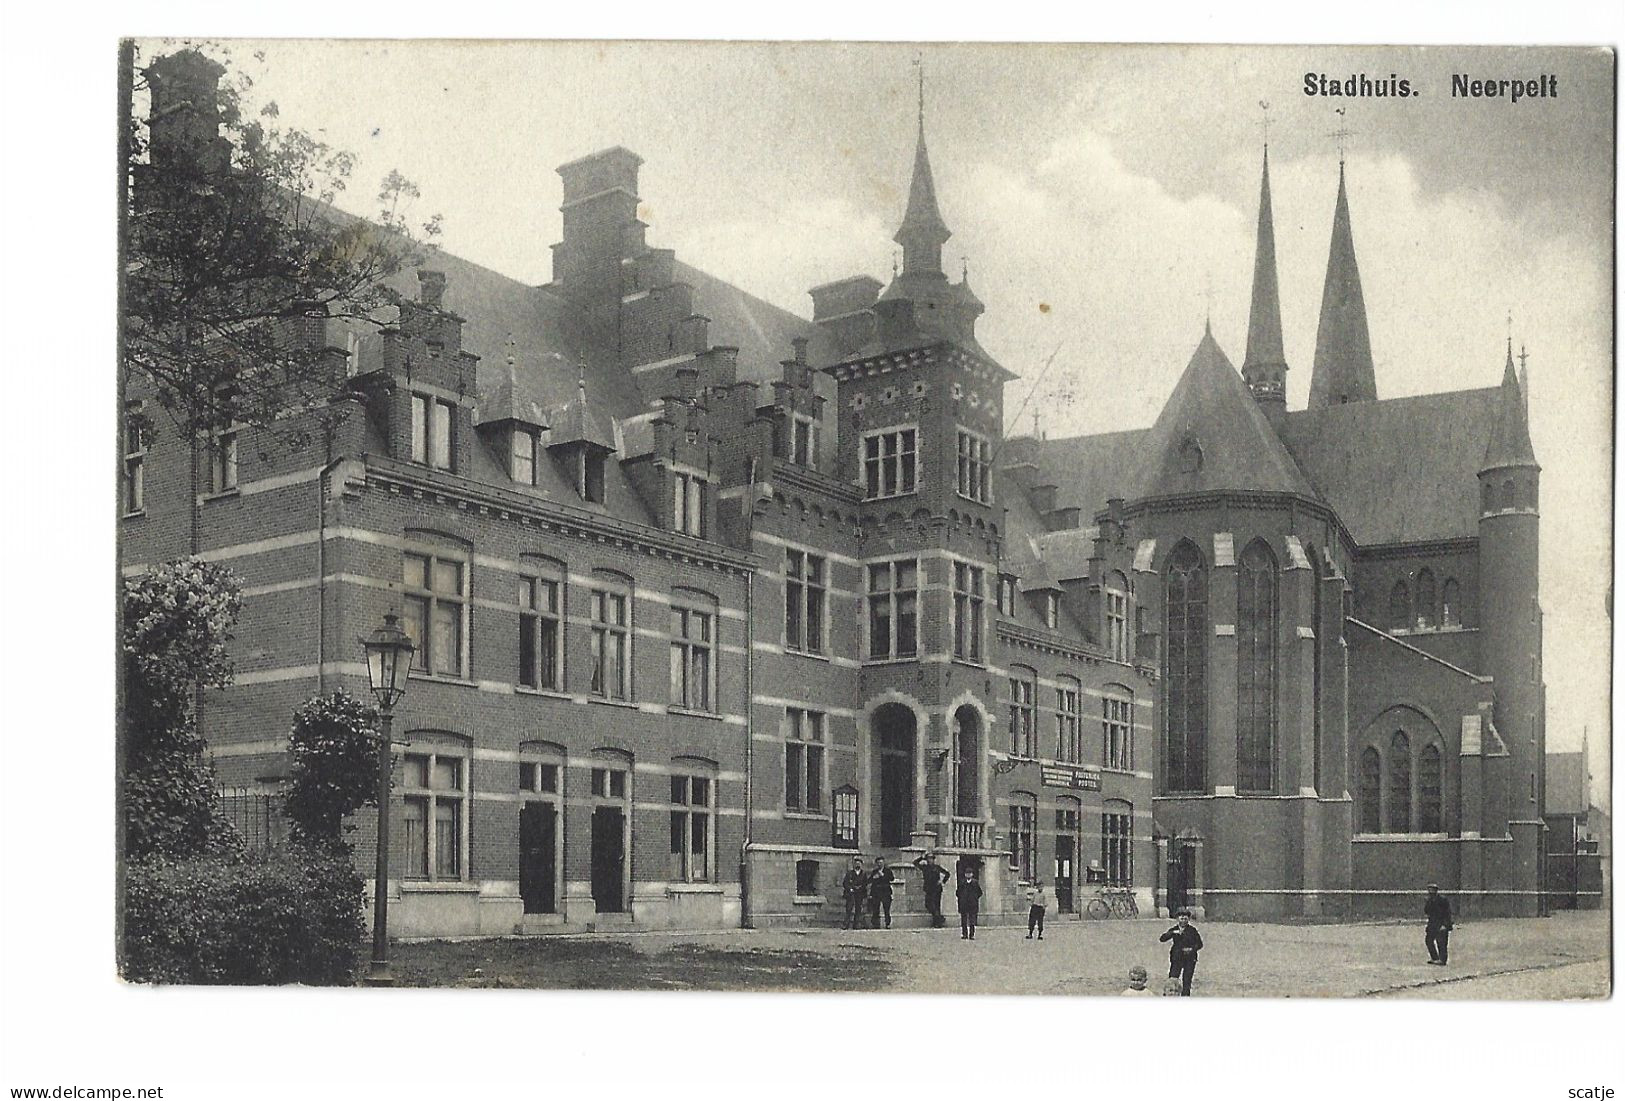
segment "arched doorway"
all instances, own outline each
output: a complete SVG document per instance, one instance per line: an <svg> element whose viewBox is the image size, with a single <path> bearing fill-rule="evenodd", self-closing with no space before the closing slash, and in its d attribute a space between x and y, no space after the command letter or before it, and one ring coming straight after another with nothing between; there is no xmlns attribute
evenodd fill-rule
<svg viewBox="0 0 1625 1101"><path fill-rule="evenodd" d="M871 721L872 742L875 759L879 843L888 846L906 845L914 825L916 722L914 713L903 704L887 703L876 710Z"/></svg>
<svg viewBox="0 0 1625 1101"><path fill-rule="evenodd" d="M954 794L952 814L955 818L980 820L981 816L980 777L980 764L982 755L980 714L975 707L965 704L956 710L954 718L954 743L953 748L954 774Z"/></svg>

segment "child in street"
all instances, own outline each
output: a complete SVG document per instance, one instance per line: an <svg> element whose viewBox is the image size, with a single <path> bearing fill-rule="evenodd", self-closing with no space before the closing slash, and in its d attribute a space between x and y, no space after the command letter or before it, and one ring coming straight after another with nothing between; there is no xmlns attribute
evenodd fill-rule
<svg viewBox="0 0 1625 1101"><path fill-rule="evenodd" d="M1121 992L1121 996L1157 996L1148 987L1148 973L1145 967L1136 965L1129 970L1128 975L1129 986Z"/></svg>
<svg viewBox="0 0 1625 1101"><path fill-rule="evenodd" d="M1049 899L1047 887L1042 880L1036 880L1026 891L1026 897L1029 904L1028 927L1027 939L1033 939L1036 929L1037 939L1043 939L1044 919Z"/></svg>

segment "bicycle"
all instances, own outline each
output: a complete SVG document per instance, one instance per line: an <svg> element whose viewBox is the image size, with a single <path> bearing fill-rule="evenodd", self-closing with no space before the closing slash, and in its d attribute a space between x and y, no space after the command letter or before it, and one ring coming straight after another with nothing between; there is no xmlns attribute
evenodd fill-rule
<svg viewBox="0 0 1625 1101"><path fill-rule="evenodd" d="M1103 887L1086 903L1085 912L1090 919L1102 919L1110 917L1138 918L1138 908L1132 887Z"/></svg>

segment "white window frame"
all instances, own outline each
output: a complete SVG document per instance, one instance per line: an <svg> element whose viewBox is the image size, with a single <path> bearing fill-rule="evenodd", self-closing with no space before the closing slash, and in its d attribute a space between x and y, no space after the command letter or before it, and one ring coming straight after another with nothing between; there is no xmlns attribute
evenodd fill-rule
<svg viewBox="0 0 1625 1101"><path fill-rule="evenodd" d="M668 796L670 800L668 840L668 871L672 881L688 883L711 883L718 879L716 864L717 778L715 770L688 763L677 763L672 766ZM705 821L705 841L698 853L705 866L699 869L694 866L696 851L693 847L693 828L696 818ZM680 852L671 851L672 834L680 832ZM699 783L704 785L703 794L696 794ZM680 793L676 790L680 784L684 790Z"/></svg>
<svg viewBox="0 0 1625 1101"><path fill-rule="evenodd" d="M1037 709L1037 673L1022 666L1010 669L1008 702L1009 714L1010 756L1022 759L1036 759L1038 754Z"/></svg>
<svg viewBox="0 0 1625 1101"><path fill-rule="evenodd" d="M991 504L993 500L992 477L992 449L990 440L982 434L960 426L957 430L956 481L957 494L962 498L985 504Z"/></svg>
<svg viewBox="0 0 1625 1101"><path fill-rule="evenodd" d="M684 471L673 471L673 497L672 530L698 537L705 537L705 500L708 481L700 475Z"/></svg>
<svg viewBox="0 0 1625 1101"><path fill-rule="evenodd" d="M717 604L697 594L674 594L671 605L669 704L676 709L715 714L718 709L716 696L720 618ZM694 677L694 660L699 654L704 654L704 667L699 678Z"/></svg>
<svg viewBox="0 0 1625 1101"><path fill-rule="evenodd" d="M241 426L235 421L212 430L209 443L210 489L212 494L225 494L237 491L239 479L239 442Z"/></svg>
<svg viewBox="0 0 1625 1101"><path fill-rule="evenodd" d="M1014 616L1017 596L1017 579L1015 575L1001 572L998 576L997 583L996 602L997 610L1002 614L1008 616Z"/></svg>
<svg viewBox="0 0 1625 1101"><path fill-rule="evenodd" d="M1133 723L1133 700L1129 697L1108 693L1102 696L1101 720L1102 724L1102 760L1105 768L1120 771L1130 771L1134 768Z"/></svg>
<svg viewBox="0 0 1625 1101"><path fill-rule="evenodd" d="M424 611L420 637L413 637L415 645L411 675L466 679L470 669L469 624L471 565L468 554L439 548L409 546L403 550L402 594L408 608L421 601ZM454 669L436 668L444 664L434 642L434 632L438 609L444 604L456 607L456 664ZM459 590L454 593L435 587L436 565L442 563L455 565L459 572ZM406 573L405 566L408 559L423 560L425 583L414 582ZM409 634L417 628L416 617L409 612L404 617Z"/></svg>
<svg viewBox="0 0 1625 1101"><path fill-rule="evenodd" d="M1081 682L1069 677L1061 680L1056 687L1056 759L1064 763L1077 764L1082 762L1081 711Z"/></svg>
<svg viewBox="0 0 1625 1101"><path fill-rule="evenodd" d="M917 659L920 653L920 609L923 577L920 559L916 555L864 562L864 660L874 662ZM912 593L913 648L904 653L899 643L902 596ZM889 626L887 647L885 653L877 653L875 648L874 609L880 602L886 605ZM913 585L905 587L898 583L903 565L912 566ZM875 587L875 569L884 569L888 586L882 590Z"/></svg>
<svg viewBox="0 0 1625 1101"><path fill-rule="evenodd" d="M817 417L803 413L792 413L790 420L791 433L790 450L790 462L816 469L819 465L821 454L821 425Z"/></svg>
<svg viewBox="0 0 1625 1101"><path fill-rule="evenodd" d="M1126 662L1129 658L1128 629L1129 620L1127 591L1109 585L1103 592L1107 649L1114 660Z"/></svg>
<svg viewBox="0 0 1625 1101"><path fill-rule="evenodd" d="M1045 626L1051 630L1058 629L1059 619L1059 594L1046 589L1042 594L1041 610Z"/></svg>
<svg viewBox="0 0 1625 1101"><path fill-rule="evenodd" d="M591 628L593 672L589 687L590 695L599 699L626 701L633 699L633 678L632 674L634 611L631 584L601 578L594 581L589 598L589 616ZM604 676L605 659L611 645L618 643L616 684L609 684Z"/></svg>
<svg viewBox="0 0 1625 1101"><path fill-rule="evenodd" d="M411 461L438 470L453 471L455 467L455 403L424 391L411 391Z"/></svg>
<svg viewBox="0 0 1625 1101"><path fill-rule="evenodd" d="M514 426L511 431L509 462L510 479L517 484L534 486L538 484L537 479L539 440L539 434L537 430L521 426Z"/></svg>
<svg viewBox="0 0 1625 1101"><path fill-rule="evenodd" d="M786 814L824 818L829 808L828 766L829 750L827 713L820 711L791 707L785 710L784 725L786 783L783 788L783 809ZM814 799L809 796L815 778L818 798ZM792 799L792 778L796 797Z"/></svg>
<svg viewBox="0 0 1625 1101"><path fill-rule="evenodd" d="M860 480L865 500L880 500L911 495L919 491L922 459L919 428L916 424L904 423L866 431L862 434L860 444ZM887 454L886 439L896 439L895 450ZM892 491L886 492L888 467L891 475ZM909 438L911 449L904 449L905 435ZM872 458L870 441L876 441ZM905 461L905 456L911 456L913 461Z"/></svg>
<svg viewBox="0 0 1625 1101"><path fill-rule="evenodd" d="M827 655L829 651L829 604L828 591L830 582L829 563L827 556L796 548L786 548L785 569L785 604L784 647L789 652L814 655ZM797 630L792 630L791 605L798 609L796 620ZM816 624L817 638L813 633Z"/></svg>
<svg viewBox="0 0 1625 1101"><path fill-rule="evenodd" d="M123 428L124 474L123 495L124 516L137 515L145 512L145 460L148 448L148 443L144 412L144 403L137 401L126 404Z"/></svg>
<svg viewBox="0 0 1625 1101"><path fill-rule="evenodd" d="M521 658L523 654L523 639L528 637L531 645L532 668L527 669L521 659L518 683L523 687L541 691L563 691L565 683L564 658L565 616L565 584L561 570L541 569L527 562L521 569L518 586ZM543 626L552 624L552 645L550 649L543 644ZM550 681L544 674L550 656L553 675Z"/></svg>
<svg viewBox="0 0 1625 1101"><path fill-rule="evenodd" d="M418 882L463 882L468 880L468 835L469 755L463 751L430 745L403 753L402 807L418 805L424 809L424 874L412 874L413 848L409 844L404 848L407 863L402 878ZM450 874L441 872L437 809L443 804L452 804L456 834L454 849L455 870ZM436 767L443 760L455 763L457 784L454 788L436 787L434 780ZM423 775L427 777L427 783L414 782L414 760L424 761ZM402 832L406 832L408 819L403 811Z"/></svg>
<svg viewBox="0 0 1625 1101"><path fill-rule="evenodd" d="M983 665L986 659L985 616L986 590L986 568L980 565L955 559L952 563L952 609L953 617L952 650L954 659L976 665Z"/></svg>

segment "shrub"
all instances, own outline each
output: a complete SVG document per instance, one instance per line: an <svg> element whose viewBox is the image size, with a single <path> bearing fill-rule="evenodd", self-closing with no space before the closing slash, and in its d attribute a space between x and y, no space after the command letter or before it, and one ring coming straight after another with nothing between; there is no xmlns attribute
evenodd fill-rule
<svg viewBox="0 0 1625 1101"><path fill-rule="evenodd" d="M378 709L340 689L333 694L311 698L296 711L290 736L290 775L285 808L293 838L312 844L350 847L343 839L344 819L364 805L376 805L378 774Z"/></svg>
<svg viewBox="0 0 1625 1101"><path fill-rule="evenodd" d="M227 853L175 858L158 855L132 862L127 869L123 938L123 974L127 981L196 984L347 984L355 979L365 933L363 882L341 851L292 844L263 853Z"/></svg>

